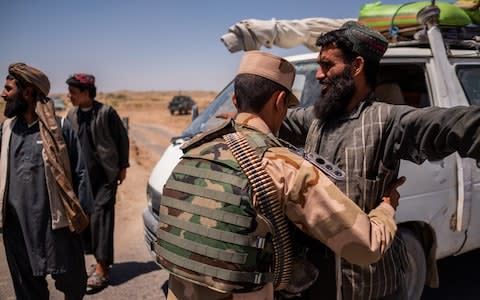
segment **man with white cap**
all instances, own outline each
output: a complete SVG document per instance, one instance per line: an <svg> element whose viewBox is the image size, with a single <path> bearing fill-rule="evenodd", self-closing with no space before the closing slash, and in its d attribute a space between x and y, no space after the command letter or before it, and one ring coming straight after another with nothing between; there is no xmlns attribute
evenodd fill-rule
<svg viewBox="0 0 480 300"><path fill-rule="evenodd" d="M87 279L82 245L79 233L88 225L88 219L81 206L89 210L92 198L89 183L77 138L69 122L55 116L53 101L47 98L50 88L49 80L42 71L22 63L10 64L2 95L6 102L4 114L7 118L1 126L0 177L0 226L3 230L3 236L6 255L17 299L49 299L48 285L45 276L49 273L55 281L56 288L65 294L65 299L82 299L85 293Z"/></svg>
<svg viewBox="0 0 480 300"><path fill-rule="evenodd" d="M394 216L399 196L395 188L403 183L404 179L399 180L384 197L384 202L367 215L345 196L317 166L319 162L288 149L276 136L288 107L299 104L291 89L295 75L295 66L282 58L259 51L250 51L243 56L235 82L234 102L239 112L237 116L216 129L197 135L182 147L184 154L164 186L156 241L154 246L158 262L170 273L167 299L273 299L275 290L288 290L296 279L294 241L290 231L295 228L324 243L335 252L353 263L369 263L378 260L388 247L396 231Z"/></svg>

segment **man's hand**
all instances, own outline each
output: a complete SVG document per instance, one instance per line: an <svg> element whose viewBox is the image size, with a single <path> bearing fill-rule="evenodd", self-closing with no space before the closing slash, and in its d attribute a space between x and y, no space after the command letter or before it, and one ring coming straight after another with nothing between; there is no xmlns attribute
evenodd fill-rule
<svg viewBox="0 0 480 300"><path fill-rule="evenodd" d="M127 169L125 168L123 169L122 169L118 172L117 179L117 184L119 185L125 180L126 176L126 171Z"/></svg>
<svg viewBox="0 0 480 300"><path fill-rule="evenodd" d="M400 186L404 184L406 180L406 177L402 176L389 187L386 191L382 199L383 199L384 202L389 204L396 210L398 206L399 202L400 195L397 190Z"/></svg>

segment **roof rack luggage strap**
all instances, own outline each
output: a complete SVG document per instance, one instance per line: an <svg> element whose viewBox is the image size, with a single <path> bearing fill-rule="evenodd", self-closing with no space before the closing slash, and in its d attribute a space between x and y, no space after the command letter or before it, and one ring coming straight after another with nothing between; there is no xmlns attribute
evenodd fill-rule
<svg viewBox="0 0 480 300"><path fill-rule="evenodd" d="M247 138L237 131L223 136L229 148L250 182L253 192L256 196L256 201L255 206L259 208L261 214L267 218L272 224L275 231L272 240L274 250L273 269L273 283L276 290L282 290L288 285L292 272L293 248L292 243L292 239L285 216L276 195L276 188L269 174L263 169L260 158L249 144Z"/></svg>

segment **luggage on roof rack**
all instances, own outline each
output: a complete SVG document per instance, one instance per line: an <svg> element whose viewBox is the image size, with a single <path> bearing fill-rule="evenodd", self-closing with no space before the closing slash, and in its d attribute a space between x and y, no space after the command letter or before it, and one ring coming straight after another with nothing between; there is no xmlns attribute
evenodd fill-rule
<svg viewBox="0 0 480 300"><path fill-rule="evenodd" d="M271 20L248 19L238 22L229 28L227 33L221 36L221 40L230 52L257 50L263 47L270 48L274 46L281 48L291 48L303 45L310 51L319 51L316 41L321 34L341 27L346 21L357 20L352 18L336 19L318 17L313 18L285 20L269 19ZM408 46L429 47L429 43L424 25L420 25L417 20L417 13L426 6L431 4L430 0L406 5L383 5L379 2L365 5L360 12L359 21L375 28L377 24L373 22L374 16L383 16L391 22L382 21L386 24L394 23L392 24L404 26L398 32L394 39L388 30L382 32L394 47ZM462 0L464 8L456 7L452 4L437 2L440 12L440 24L438 28L445 43L454 48L469 48L480 49L480 26L472 24L464 9L479 10L480 0ZM398 23L401 19L410 21L402 24ZM382 14L378 10L382 8Z"/></svg>
<svg viewBox="0 0 480 300"><path fill-rule="evenodd" d="M456 6L463 9L469 16L471 19L473 23L480 25L480 0L457 0L455 3Z"/></svg>
<svg viewBox="0 0 480 300"><path fill-rule="evenodd" d="M414 34L424 27L417 21L417 13L424 7L431 5L431 1L411 2L396 5L388 4L383 4L379 1L372 3L368 3L363 6L360 11L358 21L381 32L388 38L397 38L400 40L407 40L412 39ZM469 1L464 0L454 4L443 2L436 2L436 6L440 9L439 26L446 37L450 39L469 39L478 34L478 26L473 25L474 21L470 15L474 17L477 13L480 21L479 0Z"/></svg>
<svg viewBox="0 0 480 300"><path fill-rule="evenodd" d="M230 52L257 50L263 47L270 48L274 46L281 48L292 48L301 45L303 45L312 51L320 51L315 43L318 37L323 33L340 28L346 21L355 20L350 18L342 19L336 19L317 17L319 18L312 18L288 20L279 20L273 19L269 20L249 19L238 22L229 28L228 32L221 37L221 40Z"/></svg>

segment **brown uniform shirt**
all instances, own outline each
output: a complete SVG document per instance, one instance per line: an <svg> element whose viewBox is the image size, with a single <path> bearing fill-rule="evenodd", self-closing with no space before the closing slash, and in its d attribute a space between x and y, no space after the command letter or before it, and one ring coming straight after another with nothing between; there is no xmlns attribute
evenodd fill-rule
<svg viewBox="0 0 480 300"><path fill-rule="evenodd" d="M388 248L392 241L396 231L396 226L394 218L395 210L388 204L382 203L367 215L352 201L335 186L329 178L313 165L301 157L282 147L273 147L266 152L261 162L277 187L278 196L287 217L300 229L314 238L319 240L330 248L336 253L352 263L359 264L368 264L379 260L382 255ZM271 283L256 292L240 294L221 294L170 275L168 299L273 299L273 287ZM244 124L265 134L272 134L266 124L257 116L241 112L237 117L235 121L240 124Z"/></svg>

